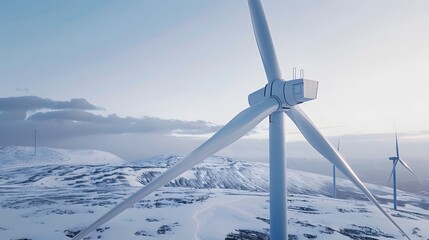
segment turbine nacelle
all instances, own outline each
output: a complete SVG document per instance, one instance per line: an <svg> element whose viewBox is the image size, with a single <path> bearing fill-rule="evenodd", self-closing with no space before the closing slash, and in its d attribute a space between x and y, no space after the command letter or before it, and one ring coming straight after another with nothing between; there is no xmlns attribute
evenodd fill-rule
<svg viewBox="0 0 429 240"><path fill-rule="evenodd" d="M389 161L390 160L394 161L398 159L397 157L389 157Z"/></svg>
<svg viewBox="0 0 429 240"><path fill-rule="evenodd" d="M279 104L281 104L278 111L285 111L294 106L301 103L312 100L317 99L318 81L311 80L301 78L303 79L296 79L287 81L281 80L276 80L271 82L267 84L262 88L252 93L248 97L248 101L250 106L252 106L261 102L262 102L268 98L272 97L278 100Z"/></svg>

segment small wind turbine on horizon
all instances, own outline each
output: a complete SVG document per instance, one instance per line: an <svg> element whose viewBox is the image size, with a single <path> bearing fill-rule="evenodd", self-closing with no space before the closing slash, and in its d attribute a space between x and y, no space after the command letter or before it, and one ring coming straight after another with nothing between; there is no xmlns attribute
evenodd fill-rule
<svg viewBox="0 0 429 240"><path fill-rule="evenodd" d="M401 164L402 165L414 175L417 177L420 182L422 182L422 181L418 175L400 158L399 153L399 147L397 133L396 129L395 129L396 149L396 156L390 157L388 159L393 161L393 167L391 173L389 177L388 184L389 184L392 177L393 175L393 200L394 210L397 210L397 186L396 169L397 163L400 162Z"/></svg>
<svg viewBox="0 0 429 240"><path fill-rule="evenodd" d="M144 198L205 159L243 137L263 120L269 117L269 139L270 203L270 239L279 240L288 239L287 230L287 202L286 167L284 129L284 112L292 120L309 143L322 155L333 164L359 188L362 192L381 212L390 221L409 239L408 235L404 231L383 208L358 177L340 154L319 131L305 113L297 105L317 98L318 82L302 78L286 81L282 79L281 73L264 11L260 0L248 0L248 4L254 33L267 78L268 84L248 96L249 107L241 112L210 138L170 168L102 216L88 227L75 236L74 239L81 239L99 227Z"/></svg>

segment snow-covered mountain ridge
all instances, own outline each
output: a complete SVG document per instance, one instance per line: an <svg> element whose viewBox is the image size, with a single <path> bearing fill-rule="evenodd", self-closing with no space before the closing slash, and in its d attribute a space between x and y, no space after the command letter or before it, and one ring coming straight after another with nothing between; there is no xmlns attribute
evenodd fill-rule
<svg viewBox="0 0 429 240"><path fill-rule="evenodd" d="M128 163L109 153L91 150L68 150L44 148L35 158L31 148L19 147L2 147L0 153L0 215L5 217L0 219L0 239L67 239L142 186L153 179L183 157L174 155L162 155L132 163ZM214 156L186 172L163 188L136 204L131 211L126 211L91 235L89 239L146 239L268 239L269 217L268 164L238 161L229 158ZM348 180L337 179L339 200L330 198L331 177L293 170L288 170L287 174L289 201L288 214L290 239L402 239L397 231ZM400 211L391 211L391 188L366 184L383 205L415 239L429 240L429 201L426 197L401 191L398 193Z"/></svg>
<svg viewBox="0 0 429 240"><path fill-rule="evenodd" d="M140 187L145 185L178 161L182 159L182 156L172 155L161 155L135 162L129 163L110 153L93 150L73 150L42 148L38 156L34 157L30 147L0 147L0 162L8 163L2 166L5 171L0 175L0 185L11 186L15 185L37 187L70 187L77 188L100 187ZM178 187L204 189L232 189L256 192L269 192L269 169L267 163L262 163L238 161L226 157L212 156L175 179L165 186L170 187ZM330 196L332 187L330 177L296 170L287 170L288 194L301 194ZM365 196L347 180L337 178L337 198L367 200ZM382 203L391 203L391 188L370 184L366 184ZM425 199L410 193L399 191L400 195L407 197L408 204L416 205L429 210L429 202ZM405 204L400 198L398 204L403 206ZM31 160L25 160L27 156Z"/></svg>
<svg viewBox="0 0 429 240"><path fill-rule="evenodd" d="M107 164L119 164L127 162L113 154L106 152L97 150L75 149L62 149L56 148L38 147L35 156L33 147L17 146L0 146L0 164L3 166L13 165L14 166L27 166L40 165L63 164L82 164L86 165Z"/></svg>

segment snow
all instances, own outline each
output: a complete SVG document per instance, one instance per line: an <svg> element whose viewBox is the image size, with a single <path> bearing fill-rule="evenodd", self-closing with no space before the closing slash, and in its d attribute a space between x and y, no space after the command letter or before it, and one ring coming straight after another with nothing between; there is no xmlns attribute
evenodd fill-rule
<svg viewBox="0 0 429 240"><path fill-rule="evenodd" d="M39 158L33 158L31 148L11 146L0 148L0 217L0 239L30 239L34 240L67 239L77 231L82 229L179 160L181 156L169 155L156 156L150 159L133 163L127 163L108 153L92 150L69 150L45 148L41 149ZM267 237L269 232L268 164L240 162L232 159L214 156L202 163L121 214L90 235L90 239L135 239L224 239L228 236L233 239L239 239L239 234L259 234L260 238ZM289 170L287 174L288 188L288 233L298 239L307 239L313 237L317 239L361 239L370 237L376 239L404 239L397 230L348 180L338 179L338 199L330 199L331 177L304 172ZM393 211L391 188L366 184L383 206L413 239L429 239L429 199L425 196L399 191L399 211Z"/></svg>
<svg viewBox="0 0 429 240"><path fill-rule="evenodd" d="M86 164L90 165L105 164L120 164L127 162L113 154L106 152L97 150L75 149L62 149L56 148L38 147L36 151L36 155L34 155L34 147L16 146L2 146L0 149L0 163L3 165L15 165L13 166L21 165L25 166L36 165L65 164Z"/></svg>
<svg viewBox="0 0 429 240"><path fill-rule="evenodd" d="M71 149L56 149L55 148L56 152L66 155L70 157L70 160L66 163L69 164L89 164L93 165L97 164L110 164L114 165L126 163L126 161L113 154L107 152L96 150Z"/></svg>

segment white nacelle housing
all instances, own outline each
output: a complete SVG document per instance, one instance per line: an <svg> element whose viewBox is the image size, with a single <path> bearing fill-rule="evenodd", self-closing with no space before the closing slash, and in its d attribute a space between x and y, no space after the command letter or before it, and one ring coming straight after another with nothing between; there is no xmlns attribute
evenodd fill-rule
<svg viewBox="0 0 429 240"><path fill-rule="evenodd" d="M281 104L281 109L286 110L295 105L308 101L313 100L317 98L318 82L313 80L305 79L296 79L294 80L285 81L283 80L278 80L268 83L265 87L258 90L249 95L248 99L250 106L252 106L263 101L265 98L272 97L276 98Z"/></svg>

